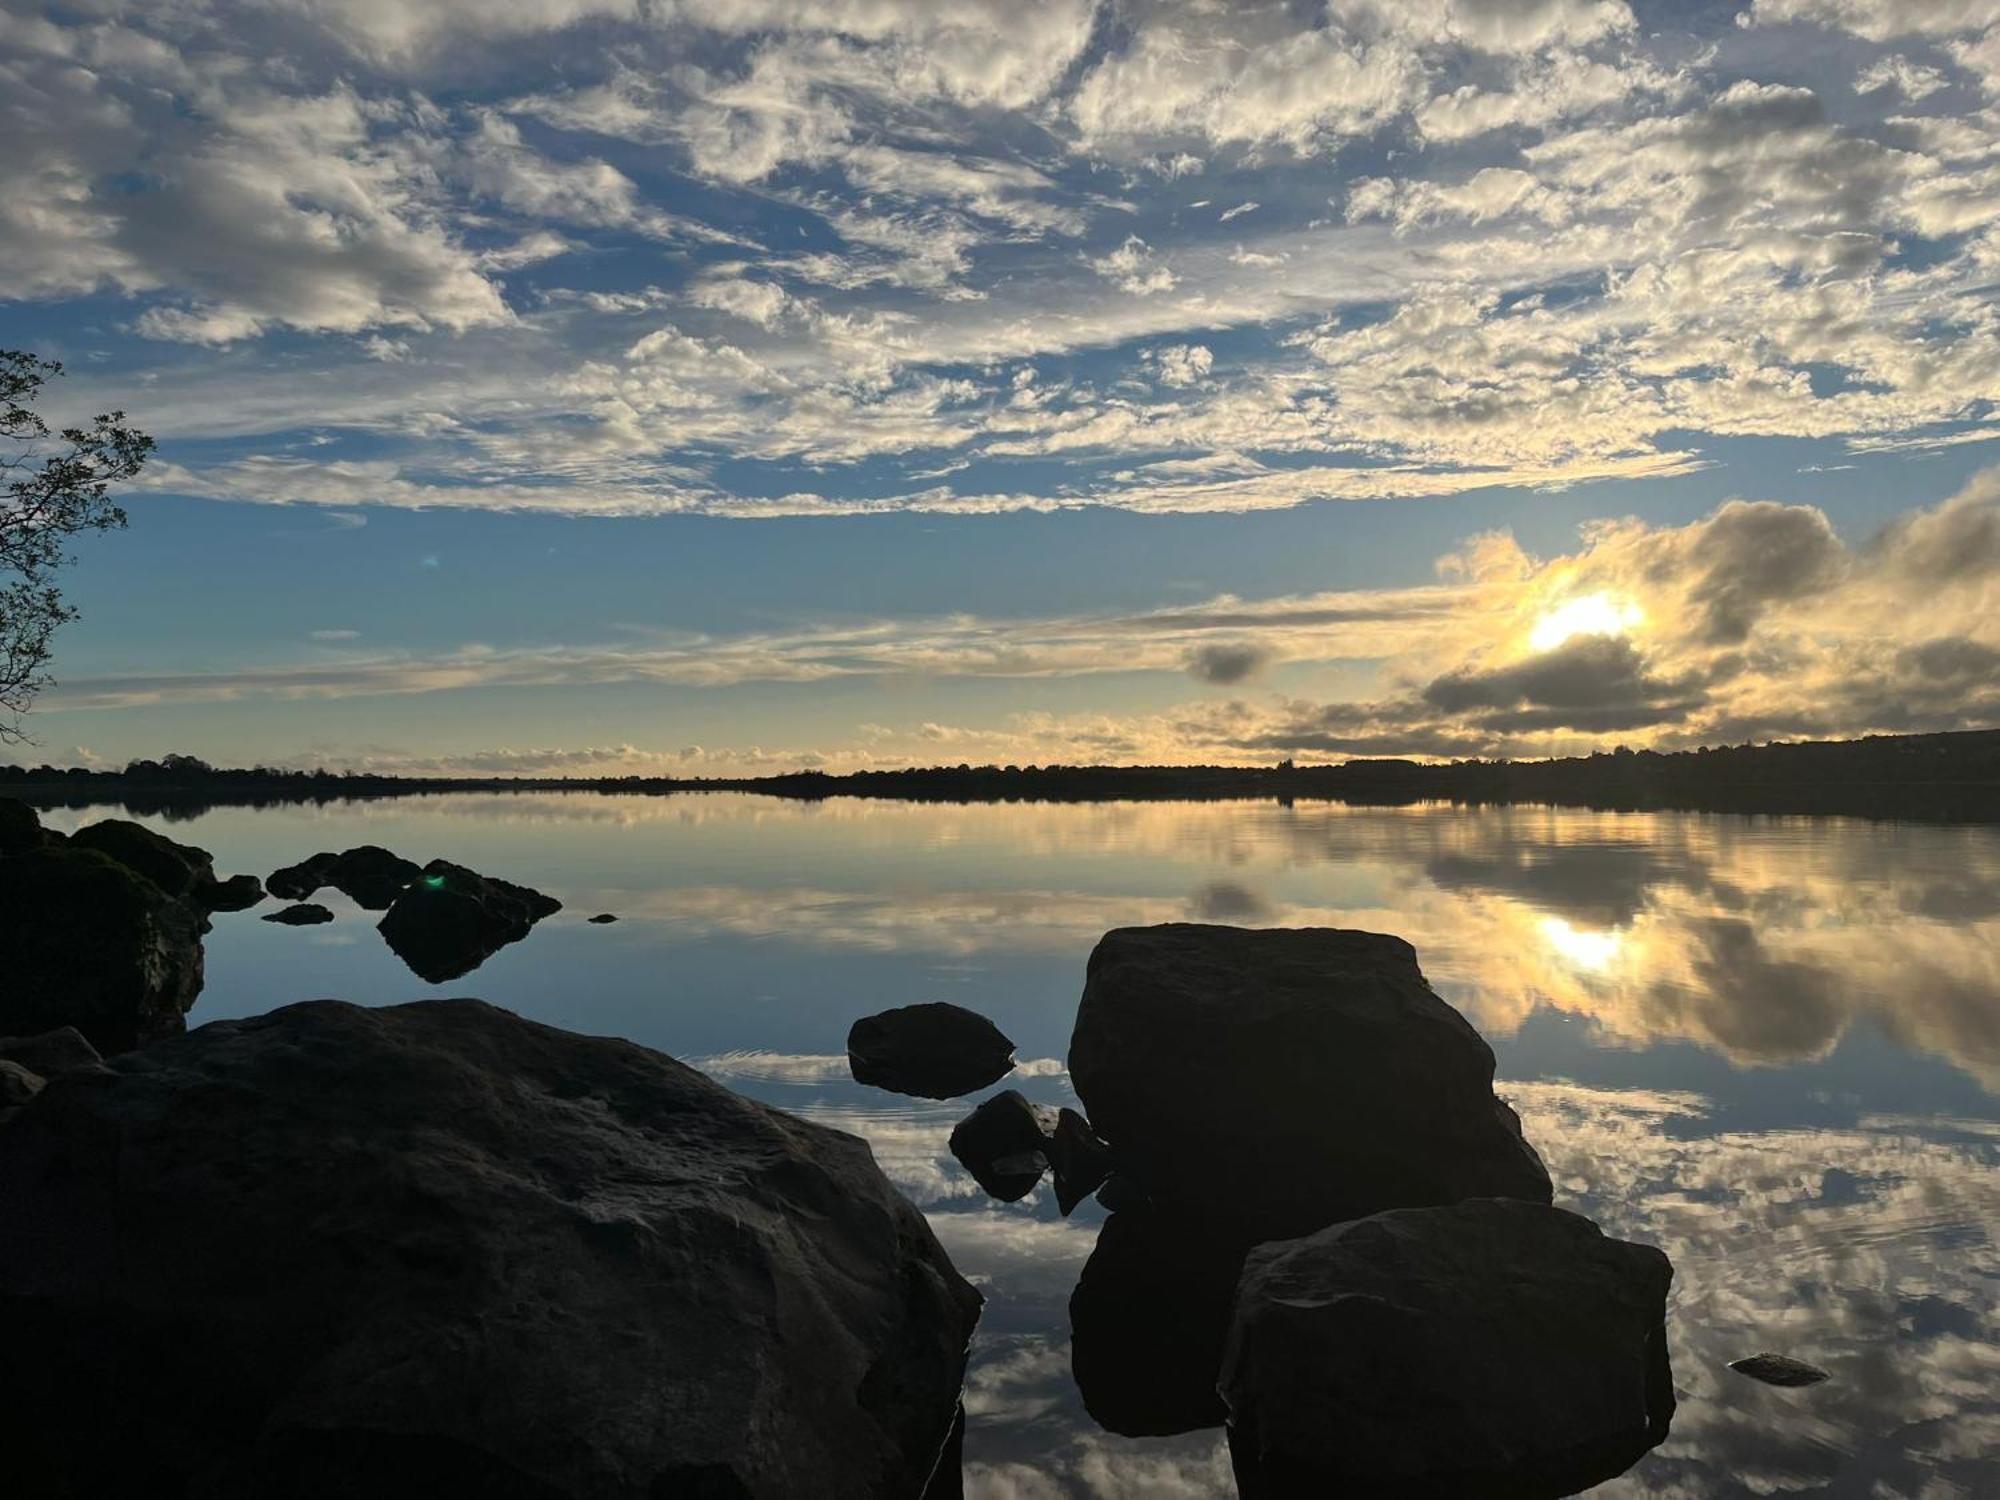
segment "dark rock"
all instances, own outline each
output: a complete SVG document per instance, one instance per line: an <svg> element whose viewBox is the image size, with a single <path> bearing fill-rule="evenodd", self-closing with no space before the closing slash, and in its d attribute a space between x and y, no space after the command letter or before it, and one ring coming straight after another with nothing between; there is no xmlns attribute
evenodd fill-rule
<svg viewBox="0 0 2000 1500"><path fill-rule="evenodd" d="M949 1140L950 1151L989 1194L1003 1201L1016 1201L1031 1192L1048 1166L1049 1121L1016 1090L1007 1090L988 1098L954 1128Z"/></svg>
<svg viewBox="0 0 2000 1500"><path fill-rule="evenodd" d="M1066 1217L1075 1206L1105 1183L1111 1168L1111 1153L1084 1117L1066 1106L1059 1110L1049 1149L1055 1191L1060 1211Z"/></svg>
<svg viewBox="0 0 2000 1500"><path fill-rule="evenodd" d="M73 845L38 848L0 860L0 955L4 955L5 983L0 986L0 1032L26 1035L73 1025L102 1053L115 1053L184 1029L184 1015L202 989L204 965L201 937L207 921L198 909L165 893L157 884L103 853Z"/></svg>
<svg viewBox="0 0 2000 1500"><path fill-rule="evenodd" d="M219 882L203 894L202 903L209 912L234 912L248 909L264 900L265 891L258 877L248 874L240 874Z"/></svg>
<svg viewBox="0 0 2000 1500"><path fill-rule="evenodd" d="M35 1367L0 1406L0 1449L17 1492L57 1500L116 1495L424 1498L471 1493L520 1500L918 1496L948 1438L980 1298L953 1270L920 1214L891 1188L862 1141L741 1098L674 1060L624 1041L573 1036L469 999L369 1009L324 1000L219 1023L50 1085L0 1135L0 1195L11 1227L0 1239L0 1324Z"/></svg>
<svg viewBox="0 0 2000 1500"><path fill-rule="evenodd" d="M611 913L600 913L587 918L588 923L599 925L614 923L619 920L618 915Z"/></svg>
<svg viewBox="0 0 2000 1500"><path fill-rule="evenodd" d="M206 905L201 894L217 885L210 853L175 841L133 822L113 818L85 826L71 836L70 846L101 852L143 876L168 895L192 900L198 905Z"/></svg>
<svg viewBox="0 0 2000 1500"><path fill-rule="evenodd" d="M1801 1387L1815 1384L1830 1378L1827 1371L1785 1355L1765 1352L1730 1362L1729 1368L1770 1385L1785 1387Z"/></svg>
<svg viewBox="0 0 2000 1500"><path fill-rule="evenodd" d="M44 1077L12 1060L0 1057L0 1113L27 1104L41 1091L45 1084Z"/></svg>
<svg viewBox="0 0 2000 1500"><path fill-rule="evenodd" d="M427 983L442 983L472 971L501 947L526 936L536 921L561 909L561 903L545 894L438 859L425 864L420 877L403 889L377 926L393 950Z"/></svg>
<svg viewBox="0 0 2000 1500"><path fill-rule="evenodd" d="M103 1059L90 1043L74 1026L63 1026L39 1034L0 1038L0 1058L14 1062L47 1079L59 1077L71 1072L100 1067Z"/></svg>
<svg viewBox="0 0 2000 1500"><path fill-rule="evenodd" d="M367 910L386 910L421 873L419 865L382 847L364 845L338 853L323 852L297 864L274 872L266 884L272 895L289 900L303 900L329 884Z"/></svg>
<svg viewBox="0 0 2000 1500"><path fill-rule="evenodd" d="M42 829L38 815L32 807L15 799L0 798L0 857L37 848L59 837L52 832Z"/></svg>
<svg viewBox="0 0 2000 1500"><path fill-rule="evenodd" d="M854 1021L846 1041L851 1073L857 1081L909 1095L932 1098L953 1098L984 1088L1007 1074L1013 1067L1014 1044L985 1016L950 1003L934 1002L895 1008Z"/></svg>
<svg viewBox="0 0 2000 1500"><path fill-rule="evenodd" d="M1124 1436L1160 1436L1223 1425L1226 1413L1216 1387L1245 1245L1215 1236L1201 1225L1145 1208L1115 1212L1106 1220L1070 1300L1072 1373L1087 1411L1100 1426Z"/></svg>
<svg viewBox="0 0 2000 1500"><path fill-rule="evenodd" d="M317 903L299 903L263 915L260 920L273 923L296 926L324 924L334 920L334 914L329 908Z"/></svg>
<svg viewBox="0 0 2000 1500"><path fill-rule="evenodd" d="M336 852L320 852L299 863L273 871L265 881L266 890L274 898L290 901L302 901L314 894L327 882L327 873L340 857Z"/></svg>
<svg viewBox="0 0 2000 1500"><path fill-rule="evenodd" d="M1533 1500L1576 1493L1621 1473L1665 1437L1675 1405L1663 1323L1672 1266L1658 1249L1607 1238L1588 1219L1539 1204L1496 1198L1377 1215L1251 1250L1243 1269L1221 1379L1239 1488L1245 1500L1301 1495L1442 1500L1470 1495Z"/></svg>
<svg viewBox="0 0 2000 1500"><path fill-rule="evenodd" d="M1475 1029L1428 987L1410 945L1392 936L1334 929L1256 930L1188 924L1110 931L1093 952L1069 1055L1070 1076L1092 1124L1152 1199L1224 1221L1252 1240L1300 1233L1388 1208L1448 1203L1476 1195L1550 1201L1550 1180L1512 1112L1492 1094L1494 1055Z"/></svg>
<svg viewBox="0 0 2000 1500"><path fill-rule="evenodd" d="M1113 1173L1097 1191L1097 1202L1110 1213L1141 1210L1151 1206L1151 1201L1142 1187L1128 1175Z"/></svg>

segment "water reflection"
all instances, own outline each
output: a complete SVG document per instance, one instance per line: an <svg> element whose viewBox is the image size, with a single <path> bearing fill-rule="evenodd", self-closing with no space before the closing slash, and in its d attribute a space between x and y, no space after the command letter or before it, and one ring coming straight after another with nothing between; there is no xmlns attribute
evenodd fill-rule
<svg viewBox="0 0 2000 1500"><path fill-rule="evenodd" d="M1173 920L1356 926L1405 935L1432 981L1494 1041L1508 1095L1557 1180L1557 1202L1668 1252L1677 1270L1670 1326L1681 1407L1668 1443L1597 1493L1621 1498L2000 1494L2000 1354L1990 1336L2000 1298L2000 828L1573 810L1174 804L965 807L545 795L256 810L222 809L173 829L232 869L271 870L314 850L371 843L505 873L558 896L567 907L450 987L588 1033L619 1034L693 1059L737 1088L862 1135L989 1299L967 1391L967 1493L976 1500L1231 1495L1219 1432L1124 1438L1090 1420L1072 1376L1070 1299L1105 1216L1089 1201L1064 1220L1046 1182L1013 1206L991 1202L949 1156L948 1135L970 1102L902 1099L851 1083L842 1047L855 1017L915 1000L950 999L990 1015L1028 1061L1002 1082L1040 1105L1076 1105L1062 1065L1087 953L1106 928ZM293 932L242 915L218 917L196 1022L316 995L396 1002L424 993L349 901L326 892L336 923ZM1765 1349L1796 1353L1834 1376L1803 1392L1768 1388L1727 1370L1727 1361ZM65 829L99 815L51 815Z"/></svg>

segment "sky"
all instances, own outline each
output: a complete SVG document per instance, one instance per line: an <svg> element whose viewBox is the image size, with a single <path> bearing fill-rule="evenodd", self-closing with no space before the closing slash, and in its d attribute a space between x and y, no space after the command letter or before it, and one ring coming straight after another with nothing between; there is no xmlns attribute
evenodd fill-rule
<svg viewBox="0 0 2000 1500"><path fill-rule="evenodd" d="M1519 756L2000 725L2000 0L1325 0L1321 3L957 0L0 0L0 343L64 361L54 416L122 408L160 447L127 501L131 528L80 543L49 691L12 760L100 765L176 750L215 761L384 770L696 775L884 765Z"/></svg>

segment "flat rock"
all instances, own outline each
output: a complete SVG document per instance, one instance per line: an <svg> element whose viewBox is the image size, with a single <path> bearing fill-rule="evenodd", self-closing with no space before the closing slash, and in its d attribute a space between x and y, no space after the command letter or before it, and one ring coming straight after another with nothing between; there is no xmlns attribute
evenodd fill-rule
<svg viewBox="0 0 2000 1500"><path fill-rule="evenodd" d="M199 994L205 974L201 937L208 923L203 912L105 853L73 843L35 848L0 858L0 953L5 955L6 983L0 986L0 1033L31 1034L72 1025L104 1054L119 1052L184 1029L184 1015Z"/></svg>
<svg viewBox="0 0 2000 1500"><path fill-rule="evenodd" d="M1822 1382L1830 1378L1827 1371L1788 1356L1769 1352L1765 1352L1730 1362L1729 1368L1767 1384L1782 1387L1802 1387Z"/></svg>
<svg viewBox="0 0 2000 1500"><path fill-rule="evenodd" d="M334 914L329 908L317 903L297 903L263 915L260 920L277 924L297 926L322 924L334 921Z"/></svg>
<svg viewBox="0 0 2000 1500"><path fill-rule="evenodd" d="M1672 1266L1658 1249L1607 1238L1586 1218L1544 1205L1498 1198L1381 1214L1253 1249L1244 1264L1220 1379L1238 1484L1244 1500L1313 1495L1431 1500L1473 1496L1520 1500L1570 1495L1622 1473L1666 1436L1675 1405L1663 1322Z"/></svg>
<svg viewBox="0 0 2000 1500"><path fill-rule="evenodd" d="M1070 1076L1092 1125L1152 1200L1227 1222L1248 1241L1296 1234L1389 1208L1448 1203L1475 1196L1506 1196L1547 1203L1550 1179L1510 1109L1492 1094L1494 1056L1477 1031L1428 987L1409 944L1393 936L1335 929L1255 930L1191 923L1108 932L1094 950L1069 1052Z"/></svg>
<svg viewBox="0 0 2000 1500"><path fill-rule="evenodd" d="M534 889L478 873L439 858L423 866L420 876L402 889L377 926L387 942L412 970L428 983L444 983L476 968L501 947L525 937L536 921L561 909L561 902Z"/></svg>
<svg viewBox="0 0 2000 1500"><path fill-rule="evenodd" d="M367 1009L325 1000L223 1022L52 1082L0 1134L0 1196L17 1231L0 1236L0 1321L14 1350L33 1350L33 1373L0 1407L9 1485L50 1500L137 1494L396 1500L475 1494L519 1500L614 1500L917 1497L948 1440L979 1300L859 1140L744 1099L672 1059L623 1041L566 1034L468 999Z"/></svg>
<svg viewBox="0 0 2000 1500"><path fill-rule="evenodd" d="M953 1098L984 1088L1005 1076L1013 1067L1014 1044L988 1018L963 1007L939 1001L889 1009L854 1021L846 1042L851 1074L859 1082L918 1097Z"/></svg>
<svg viewBox="0 0 2000 1500"><path fill-rule="evenodd" d="M989 1194L1003 1201L1016 1201L1032 1191L1048 1167L1049 1131L1054 1123L1015 1090L1006 1090L984 1101L955 1127L948 1141L951 1152Z"/></svg>

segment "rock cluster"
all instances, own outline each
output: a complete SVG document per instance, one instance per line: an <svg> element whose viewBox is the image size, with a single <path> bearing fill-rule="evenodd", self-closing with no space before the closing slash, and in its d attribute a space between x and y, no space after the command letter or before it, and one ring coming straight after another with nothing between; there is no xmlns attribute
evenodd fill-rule
<svg viewBox="0 0 2000 1500"><path fill-rule="evenodd" d="M338 853L324 851L296 864L272 872L265 884L274 897L297 902L306 901L324 886L332 886L367 910L386 910L421 871L415 863L379 846L363 845Z"/></svg>

